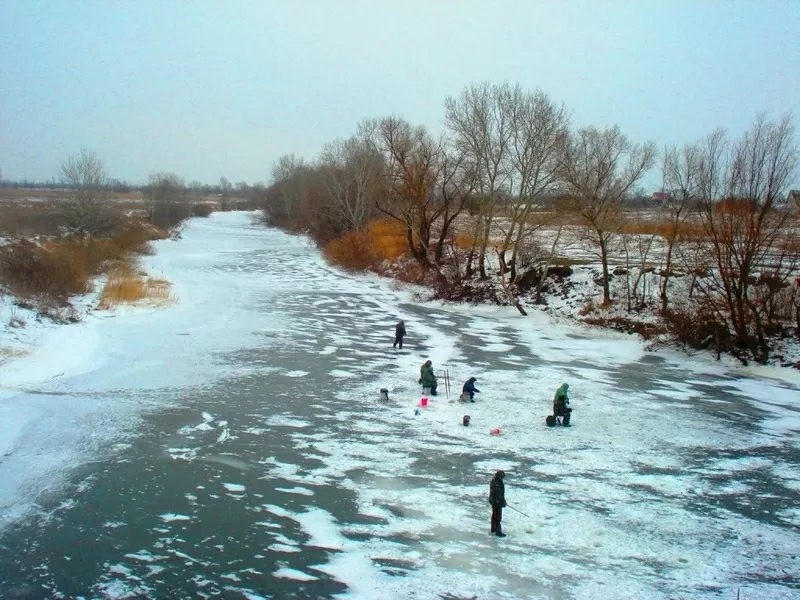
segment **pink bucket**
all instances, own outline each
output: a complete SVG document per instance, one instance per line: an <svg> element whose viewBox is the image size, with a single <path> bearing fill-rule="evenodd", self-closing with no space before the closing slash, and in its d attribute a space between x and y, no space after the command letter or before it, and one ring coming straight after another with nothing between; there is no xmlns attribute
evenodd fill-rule
<svg viewBox="0 0 800 600"><path fill-rule="evenodd" d="M500 428L494 428L490 430L490 434L493 435L500 435L502 432Z"/></svg>
<svg viewBox="0 0 800 600"><path fill-rule="evenodd" d="M427 407L428 405L428 397L422 397L420 401L420 402L419 406L423 407Z"/></svg>

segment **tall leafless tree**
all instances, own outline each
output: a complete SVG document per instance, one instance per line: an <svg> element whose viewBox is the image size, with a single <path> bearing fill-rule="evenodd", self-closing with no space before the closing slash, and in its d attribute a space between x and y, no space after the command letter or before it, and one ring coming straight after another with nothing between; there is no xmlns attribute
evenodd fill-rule
<svg viewBox="0 0 800 600"><path fill-rule="evenodd" d="M358 229L366 224L382 191L383 177L383 158L363 137L354 136L346 140L338 139L329 143L324 147L320 160L320 176L329 200L329 210L333 219L340 224L342 231Z"/></svg>
<svg viewBox="0 0 800 600"><path fill-rule="evenodd" d="M781 206L798 164L798 148L794 137L795 129L791 114L772 120L765 114L759 114L750 128L738 141L730 143L721 131L711 135L704 144L700 180L702 221L708 241L707 253L713 265L711 276L703 280L701 287L706 299L705 307L714 313L729 329L732 338L730 350L744 361L748 353L755 361L764 362L769 358L769 345L766 338L774 324L768 309L771 304L770 297L785 287L798 266L796 213Z"/></svg>
<svg viewBox="0 0 800 600"><path fill-rule="evenodd" d="M561 145L557 170L559 178L573 201L575 210L587 228L592 242L601 260L604 304L610 302L608 259L612 244L620 229L623 219L622 209L624 200L633 187L654 164L657 152L654 143L634 144L616 126L602 130L592 127L581 128L569 134Z"/></svg>
<svg viewBox="0 0 800 600"><path fill-rule="evenodd" d="M113 227L113 214L109 194L107 190L108 178L103 162L96 153L84 148L77 154L71 155L61 164L60 175L66 190L62 208L62 214L65 228L68 232L82 237L103 235Z"/></svg>
<svg viewBox="0 0 800 600"><path fill-rule="evenodd" d="M509 170L510 150L513 138L512 115L510 108L511 88L507 85L500 86L484 82L467 85L458 97L447 97L445 103L445 123L459 149L472 164L476 175L476 187L480 203L479 217L482 223L479 233L478 259L480 276L486 279L486 252L491 236L495 212L499 203L508 190L510 174Z"/></svg>
<svg viewBox="0 0 800 600"><path fill-rule="evenodd" d="M285 219L291 221L294 217L295 208L302 203L309 190L309 175L310 167L302 158L298 158L293 153L280 157L272 167L272 183L281 182L280 193L283 206L280 214L273 214L272 218L280 220ZM277 207L271 207L273 212L277 213Z"/></svg>
<svg viewBox="0 0 800 600"><path fill-rule="evenodd" d="M680 241L686 238L686 224L690 222L700 194L700 181L703 153L703 144L688 144L681 148L675 146L665 148L662 158L662 187L669 191L664 207L666 229L663 233L665 261L659 289L662 313L667 312L669 301L669 281L672 275L675 252ZM711 134L709 140L717 137L722 133L718 131ZM696 271L699 265L692 265L692 270Z"/></svg>
<svg viewBox="0 0 800 600"><path fill-rule="evenodd" d="M395 116L362 123L363 130L375 149L382 154L385 166L386 194L375 203L378 211L403 224L411 253L424 268L432 266L429 250L436 208L435 190L441 164L442 140L433 140L424 127L415 127L406 121Z"/></svg>
<svg viewBox="0 0 800 600"><path fill-rule="evenodd" d="M506 272L506 253L511 250L508 280L511 285L516 281L520 252L524 245L529 243L536 230L550 222L555 215L552 211L539 214L537 219L532 219L532 212L543 195L552 191L557 178L558 150L559 144L563 142L569 123L568 113L563 105L557 105L542 90L524 91L518 86L504 90L505 106L509 114L511 137L509 145L509 195L511 200L509 222L499 254L501 272Z"/></svg>
<svg viewBox="0 0 800 600"><path fill-rule="evenodd" d="M166 229L173 228L186 218L190 212L186 197L187 192L184 180L173 172L155 172L150 174L145 199L149 220L153 225Z"/></svg>
<svg viewBox="0 0 800 600"><path fill-rule="evenodd" d="M233 184L224 176L219 179L220 199L220 206L221 210L225 211L230 208L230 199L233 189Z"/></svg>

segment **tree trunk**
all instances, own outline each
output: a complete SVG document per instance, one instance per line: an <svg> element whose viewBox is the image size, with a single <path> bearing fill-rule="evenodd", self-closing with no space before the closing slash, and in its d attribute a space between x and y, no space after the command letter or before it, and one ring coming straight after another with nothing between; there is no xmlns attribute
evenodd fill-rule
<svg viewBox="0 0 800 600"><path fill-rule="evenodd" d="M667 288L670 275L672 253L674 241L668 241L665 259L665 272L660 283L661 313L662 315L666 313L668 305L668 288ZM694 277L691 284L689 297L691 297L691 289L694 283Z"/></svg>
<svg viewBox="0 0 800 600"><path fill-rule="evenodd" d="M607 253L606 243L601 234L600 238L601 240L600 245L602 269L603 295L603 303L607 306L610 302L610 290Z"/></svg>
<svg viewBox="0 0 800 600"><path fill-rule="evenodd" d="M556 248L563 230L563 224L559 226L557 234L551 247L551 250L546 263L543 268L537 284L536 295L536 304L541 304L541 291L547 276L547 272L552 263L555 253Z"/></svg>

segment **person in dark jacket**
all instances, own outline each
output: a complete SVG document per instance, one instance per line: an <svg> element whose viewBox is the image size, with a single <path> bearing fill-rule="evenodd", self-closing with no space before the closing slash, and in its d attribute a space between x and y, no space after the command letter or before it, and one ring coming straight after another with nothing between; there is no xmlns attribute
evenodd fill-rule
<svg viewBox="0 0 800 600"><path fill-rule="evenodd" d="M393 346L396 348L399 343L399 347L402 351L403 345L403 339L406 334L406 331L403 320L401 320L396 324L395 339Z"/></svg>
<svg viewBox="0 0 800 600"><path fill-rule="evenodd" d="M502 510L506 505L504 490L504 471L498 470L491 481L490 485L489 502L492 508L491 521L491 533L493 533L498 537L506 537L502 530L501 524L502 516Z"/></svg>
<svg viewBox="0 0 800 600"><path fill-rule="evenodd" d="M434 373L431 360L427 360L421 367L420 372L421 376L419 382L423 388L430 388L432 396L437 396L437 380Z"/></svg>
<svg viewBox="0 0 800 600"><path fill-rule="evenodd" d="M569 406L569 399L567 394L569 387L568 383L563 383L557 390L554 396L553 407L553 413L554 417L563 417L562 422L563 426L569 426L570 417L572 410Z"/></svg>
<svg viewBox="0 0 800 600"><path fill-rule="evenodd" d="M474 394L481 392L475 387L476 377L470 377L464 384L462 388L462 397L469 393L469 400L474 403Z"/></svg>

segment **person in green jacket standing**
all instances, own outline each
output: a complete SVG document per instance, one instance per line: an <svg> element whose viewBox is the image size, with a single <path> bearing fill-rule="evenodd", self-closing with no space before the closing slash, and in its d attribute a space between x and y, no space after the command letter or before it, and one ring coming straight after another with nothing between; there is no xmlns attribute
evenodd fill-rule
<svg viewBox="0 0 800 600"><path fill-rule="evenodd" d="M427 360L421 367L420 372L421 376L419 382L423 388L430 388L432 396L437 396L437 380L434 374L431 360Z"/></svg>
<svg viewBox="0 0 800 600"><path fill-rule="evenodd" d="M557 390L554 396L553 407L553 413L554 417L563 417L562 422L563 426L569 426L570 417L572 409L569 406L568 390L570 386L566 383L563 383Z"/></svg>

